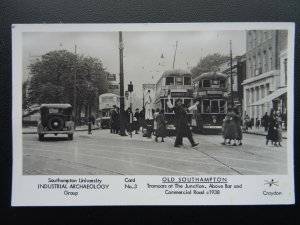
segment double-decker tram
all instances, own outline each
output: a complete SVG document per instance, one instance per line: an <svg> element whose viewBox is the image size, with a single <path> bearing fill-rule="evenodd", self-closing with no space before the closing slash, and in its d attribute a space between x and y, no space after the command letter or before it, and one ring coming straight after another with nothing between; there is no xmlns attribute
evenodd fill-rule
<svg viewBox="0 0 300 225"><path fill-rule="evenodd" d="M163 73L161 77L156 84L155 107L157 109L164 109L167 122L166 128L168 135L175 135L175 116L174 111L168 108L167 103L169 94L171 97L170 101L174 106L177 99L182 99L183 105L188 107L192 105L193 99L193 95L192 76L190 72L186 70L176 69L168 70ZM189 113L190 121L192 116L192 112Z"/></svg>
<svg viewBox="0 0 300 225"><path fill-rule="evenodd" d="M101 128L110 128L110 119L112 110L114 105L115 105L118 107L120 107L120 96L112 93L106 93L99 96L99 107L101 122Z"/></svg>
<svg viewBox="0 0 300 225"><path fill-rule="evenodd" d="M193 92L194 102L199 101L198 109L194 113L192 120L192 127L195 132L208 133L219 133L222 131L223 119L225 118L227 111L227 92L226 77L224 74L217 72L208 72L202 74L193 80L193 84L194 90Z"/></svg>

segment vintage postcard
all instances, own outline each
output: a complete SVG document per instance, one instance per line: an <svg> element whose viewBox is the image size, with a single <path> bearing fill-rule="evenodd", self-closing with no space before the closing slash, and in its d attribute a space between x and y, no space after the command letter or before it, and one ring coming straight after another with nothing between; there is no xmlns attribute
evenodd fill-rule
<svg viewBox="0 0 300 225"><path fill-rule="evenodd" d="M175 24L12 24L13 106L13 157L12 206L64 206L117 205L257 205L294 204L294 156L293 136L294 96L294 45L295 23L183 23Z"/></svg>

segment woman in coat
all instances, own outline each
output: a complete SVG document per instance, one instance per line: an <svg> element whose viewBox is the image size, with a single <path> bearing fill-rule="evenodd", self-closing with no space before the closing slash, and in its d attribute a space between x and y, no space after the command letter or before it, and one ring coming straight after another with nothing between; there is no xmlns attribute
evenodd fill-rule
<svg viewBox="0 0 300 225"><path fill-rule="evenodd" d="M238 106L234 108L234 112L236 115L235 121L237 128L237 139L239 143L238 144L238 145L242 145L242 135L241 122L242 122L241 120L240 111L238 107Z"/></svg>
<svg viewBox="0 0 300 225"><path fill-rule="evenodd" d="M228 112L226 116L225 121L224 136L223 136L225 140L228 139L230 144L231 140L234 140L234 142L233 146L236 146L236 140L238 137L237 122L236 124L237 119L237 115L234 113L232 108L228 108Z"/></svg>
<svg viewBox="0 0 300 225"><path fill-rule="evenodd" d="M158 115L157 115L155 120L156 120L157 125L156 136L155 141L158 142L158 137L161 137L162 138L161 141L164 142L164 137L166 137L166 119L164 114L164 110L162 109L161 109Z"/></svg>
<svg viewBox="0 0 300 225"><path fill-rule="evenodd" d="M269 118L269 126L268 133L266 137L266 146L270 140L277 148L278 134L278 128L279 128L278 124L278 120L277 120L275 111L272 107Z"/></svg>

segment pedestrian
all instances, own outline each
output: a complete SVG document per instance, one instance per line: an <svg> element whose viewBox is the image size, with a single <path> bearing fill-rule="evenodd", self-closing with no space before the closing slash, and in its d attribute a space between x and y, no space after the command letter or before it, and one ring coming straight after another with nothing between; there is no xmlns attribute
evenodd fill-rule
<svg viewBox="0 0 300 225"><path fill-rule="evenodd" d="M266 112L262 119L263 119L263 125L266 133L268 131L269 117L267 112Z"/></svg>
<svg viewBox="0 0 300 225"><path fill-rule="evenodd" d="M133 123L134 128L135 132L135 134L138 134L138 132L140 128L140 115L138 107L135 111L133 119L134 122Z"/></svg>
<svg viewBox="0 0 300 225"><path fill-rule="evenodd" d="M275 147L277 147L278 133L278 124L276 116L275 110L272 108L270 112L269 119L268 129L268 133L266 137L266 145L268 145L268 142L271 141Z"/></svg>
<svg viewBox="0 0 300 225"><path fill-rule="evenodd" d="M125 113L126 117L127 126L126 126L128 134L132 137L133 125L133 114L131 108L129 107L126 111Z"/></svg>
<svg viewBox="0 0 300 225"><path fill-rule="evenodd" d="M120 130L120 115L121 117L120 112L120 108L118 107L116 107L116 114L115 129L115 133L118 134L119 134Z"/></svg>
<svg viewBox="0 0 300 225"><path fill-rule="evenodd" d="M259 115L257 119L256 117L256 125L255 123L256 129L259 129L260 125Z"/></svg>
<svg viewBox="0 0 300 225"><path fill-rule="evenodd" d="M242 138L243 138L241 126L242 121L241 117L241 113L240 106L238 105L234 107L234 112L236 115L235 121L237 129L237 138L236 138L238 142L238 145L242 145Z"/></svg>
<svg viewBox="0 0 300 225"><path fill-rule="evenodd" d="M250 128L252 129L252 123L250 118L246 113L244 121L245 130L247 133L249 127Z"/></svg>
<svg viewBox="0 0 300 225"><path fill-rule="evenodd" d="M157 128L157 123L156 118L160 111L158 108L157 108L153 115L154 121L153 128L153 132L155 136L156 134L155 135Z"/></svg>
<svg viewBox="0 0 300 225"><path fill-rule="evenodd" d="M182 99L177 99L174 107L170 100L170 96L168 96L168 100L167 104L170 109L174 110L175 116L176 137L174 147L178 147L182 145L183 145L183 137L187 137L189 140L193 148L194 147L196 146L200 143L196 143L193 138L192 135L190 128L188 124L188 116L182 105ZM197 100L196 104L190 107L189 110L192 110L197 109L197 105L200 103Z"/></svg>
<svg viewBox="0 0 300 225"><path fill-rule="evenodd" d="M228 112L225 119L225 123L224 136L223 135L224 140L229 139L228 145L229 144L231 144L231 140L235 141L234 142L233 146L236 146L236 139L238 138L237 121L237 116L234 112L232 108L228 108Z"/></svg>
<svg viewBox="0 0 300 225"><path fill-rule="evenodd" d="M111 113L110 121L111 127L111 133L115 133L114 134L117 132L117 128L118 116L119 118L117 111L117 106L115 105L114 104L113 109Z"/></svg>
<svg viewBox="0 0 300 225"><path fill-rule="evenodd" d="M161 137L161 142L164 142L164 137L166 137L166 118L164 114L164 110L162 109L161 109L158 115L157 114L155 121L156 119L157 125L156 136L155 141L158 142L158 138Z"/></svg>
<svg viewBox="0 0 300 225"><path fill-rule="evenodd" d="M282 141L282 127L281 114L277 112L276 113L276 118L278 122L277 137L277 142L279 147L282 147L281 143Z"/></svg>

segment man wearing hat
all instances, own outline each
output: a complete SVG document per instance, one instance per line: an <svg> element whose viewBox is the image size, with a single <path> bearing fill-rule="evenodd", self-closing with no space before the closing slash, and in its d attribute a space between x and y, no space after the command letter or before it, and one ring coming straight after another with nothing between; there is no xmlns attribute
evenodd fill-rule
<svg viewBox="0 0 300 225"><path fill-rule="evenodd" d="M169 99L167 103L168 107L172 110L174 110L175 116L176 137L174 147L178 147L184 143L182 143L183 137L187 137L189 140L193 148L194 147L196 146L200 143L195 143L194 138L193 140L192 134L190 128L188 124L188 116L184 108L182 103L182 99L177 99L175 103L175 106L173 106L170 100L170 96L168 96L168 100ZM188 110L195 110L196 108L199 103L197 100L196 104L188 108Z"/></svg>

